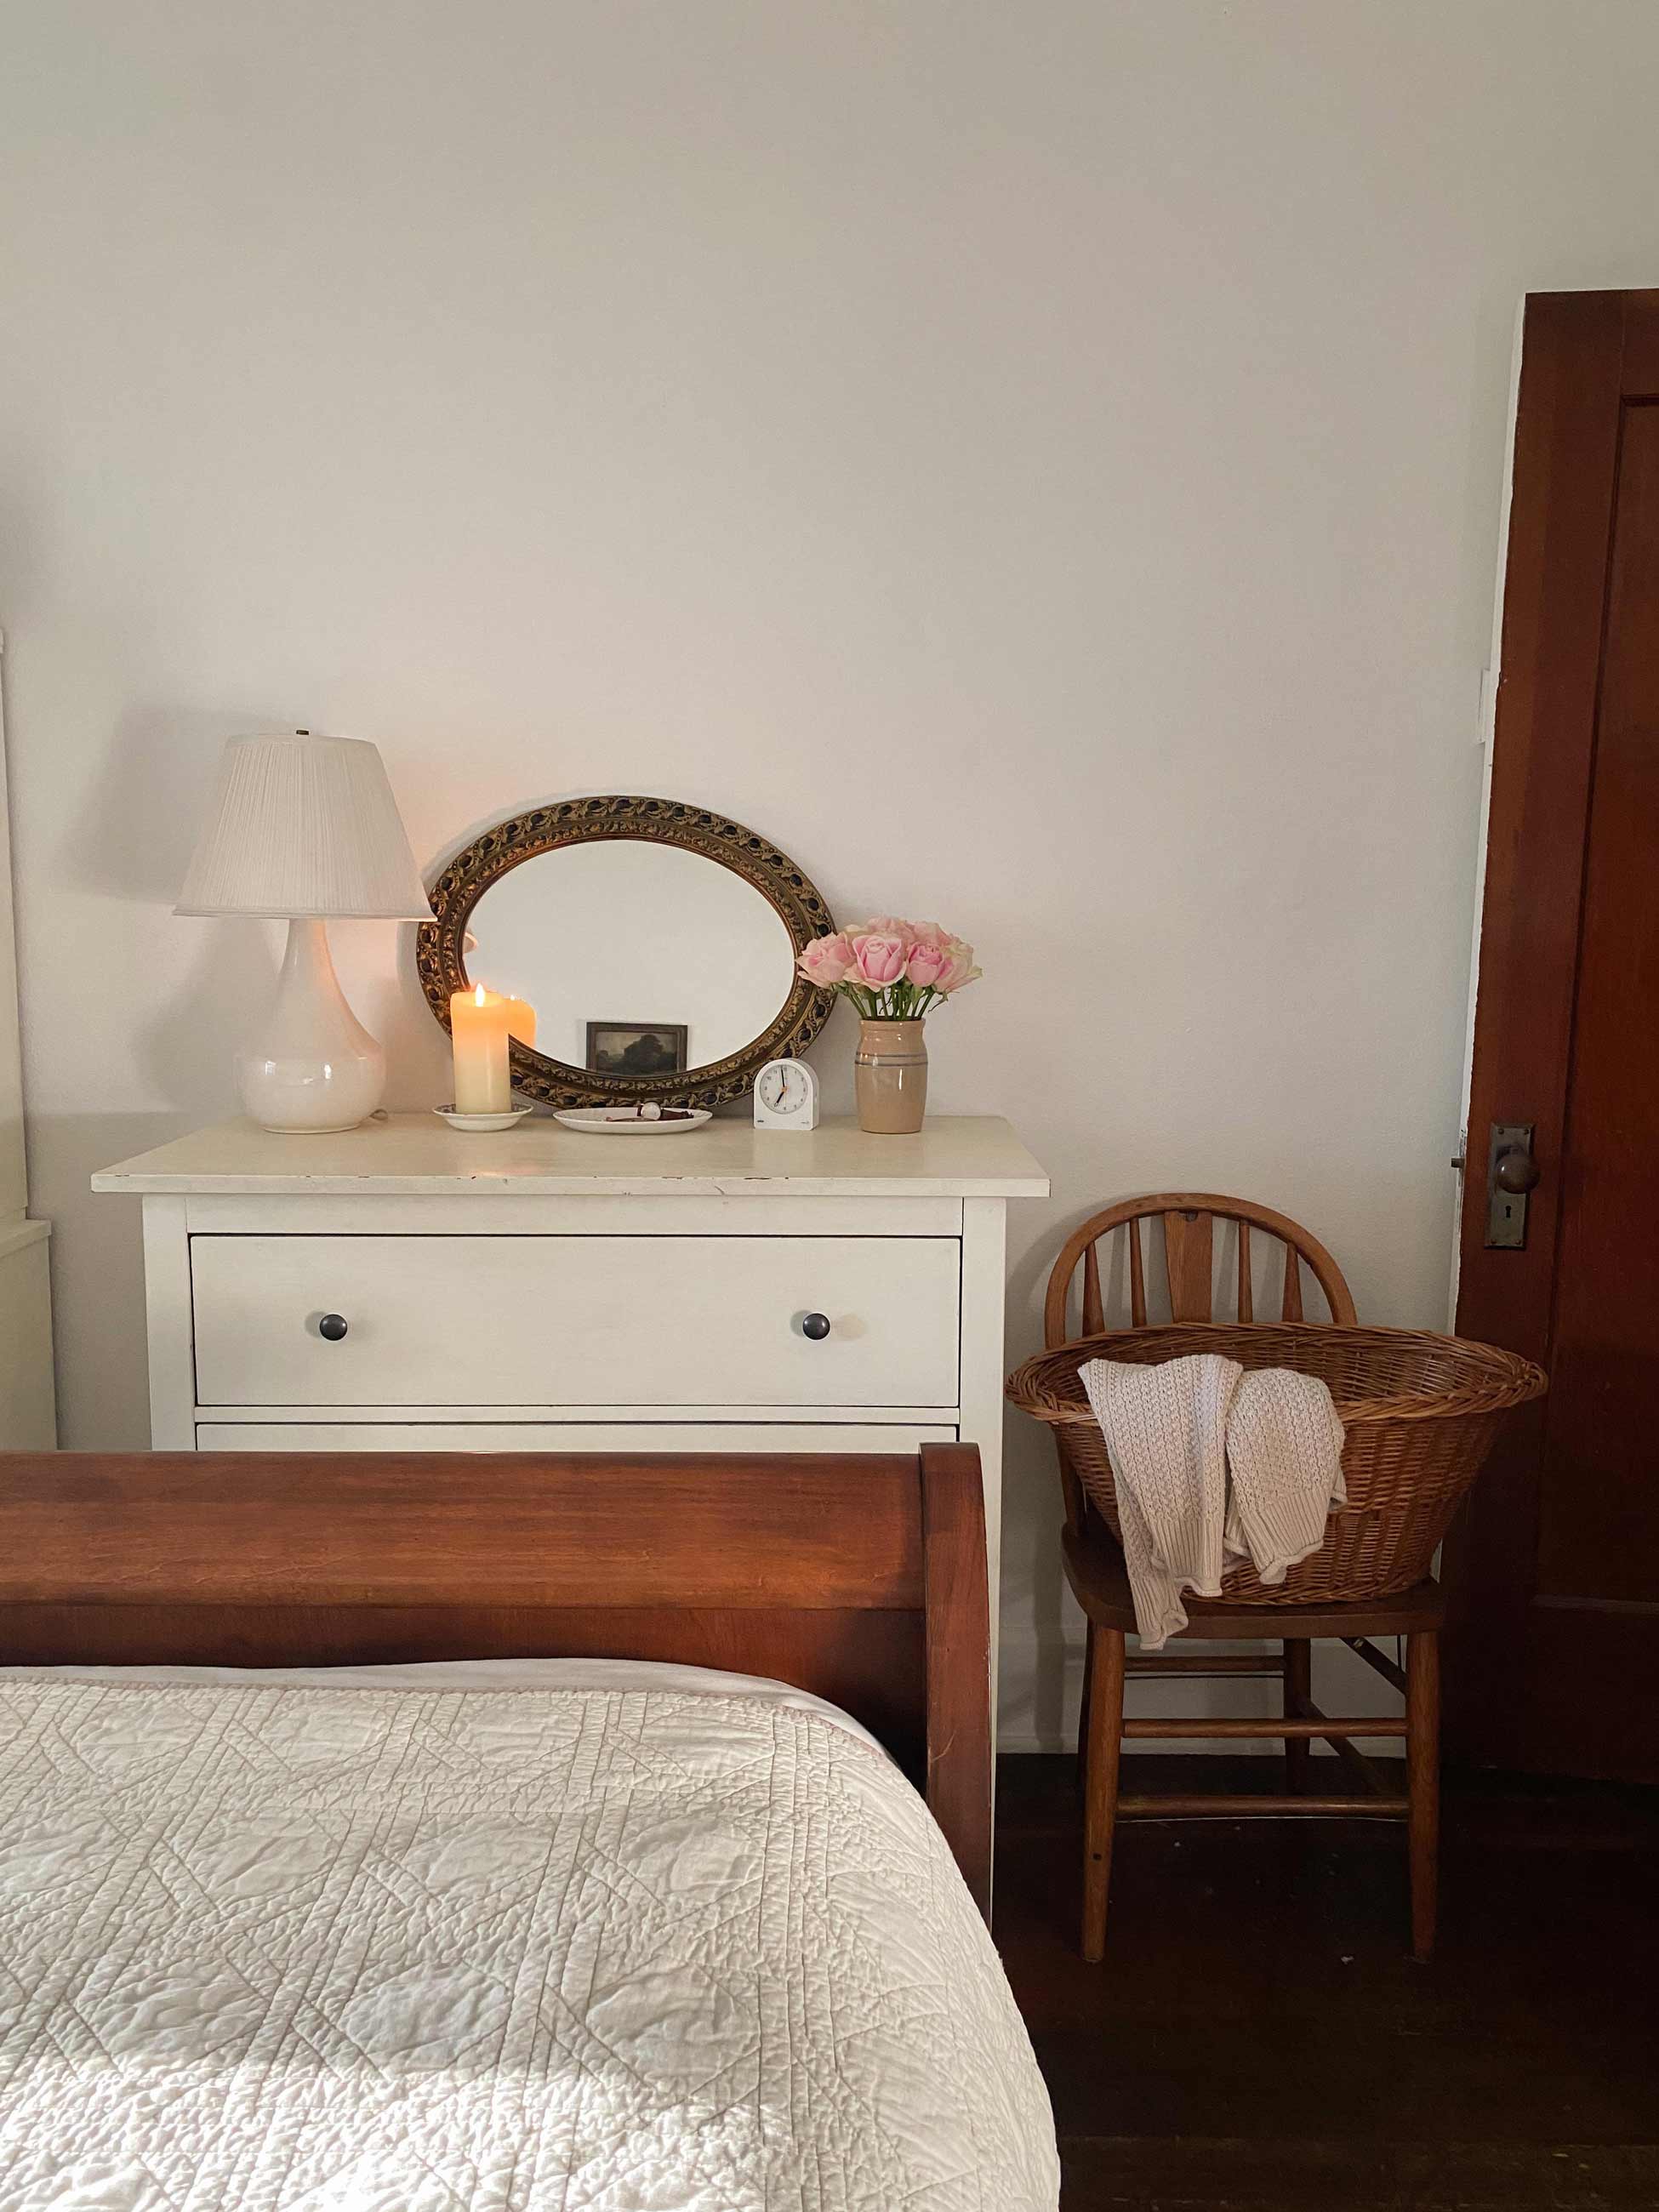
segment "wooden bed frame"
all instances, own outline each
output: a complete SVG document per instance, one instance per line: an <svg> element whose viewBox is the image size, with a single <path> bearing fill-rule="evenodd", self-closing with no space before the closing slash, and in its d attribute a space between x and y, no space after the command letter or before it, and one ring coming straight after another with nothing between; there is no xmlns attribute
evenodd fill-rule
<svg viewBox="0 0 1659 2212"><path fill-rule="evenodd" d="M837 1703L872 1730L920 1784L981 1911L988 1913L992 1793L988 1595L980 1463L971 1445L922 1445L919 1455L0 1454L0 1664L222 1664L256 1668L504 1657L587 1656L693 1663L778 1678Z"/></svg>

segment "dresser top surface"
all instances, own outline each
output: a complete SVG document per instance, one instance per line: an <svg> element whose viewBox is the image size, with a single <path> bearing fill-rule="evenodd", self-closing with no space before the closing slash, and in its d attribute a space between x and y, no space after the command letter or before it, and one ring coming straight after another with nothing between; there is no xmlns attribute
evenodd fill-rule
<svg viewBox="0 0 1659 2212"><path fill-rule="evenodd" d="M994 1117L938 1116L915 1136L868 1136L849 1118L830 1118L813 1132L758 1131L746 1117L715 1120L686 1133L655 1138L593 1136L570 1131L542 1116L497 1134L458 1133L431 1115L394 1115L342 1133L316 1135L270 1133L246 1119L215 1125L112 1166L91 1178L94 1191L137 1194L410 1195L429 1194L957 1197L1035 1198L1048 1195L1049 1179L1006 1121Z"/></svg>

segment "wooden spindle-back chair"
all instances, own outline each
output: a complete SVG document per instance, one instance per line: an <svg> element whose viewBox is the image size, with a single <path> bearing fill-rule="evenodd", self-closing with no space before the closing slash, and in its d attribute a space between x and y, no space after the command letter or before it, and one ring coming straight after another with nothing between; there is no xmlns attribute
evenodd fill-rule
<svg viewBox="0 0 1659 2212"><path fill-rule="evenodd" d="M1085 1802L1084 1958L1103 1957L1113 1837L1119 1815L1389 1813L1408 1823L1413 1955L1426 1959L1434 1942L1437 1883L1439 1588L1429 1581L1395 1598L1283 1609L1188 1597L1188 1625L1176 1642L1281 1638L1279 1656L1125 1655L1134 1617L1121 1553L1067 1456L1066 1427L1054 1427L1066 1516L1063 1547L1067 1577L1089 1624L1078 1749ZM1289 1217L1249 1201L1212 1194L1179 1192L1127 1200L1091 1216L1068 1237L1052 1267L1044 1304L1045 1345L1051 1349L1079 1340L1068 1328L1074 1282L1081 1272L1080 1338L1106 1330L1100 1246L1117 1231L1127 1230L1130 1326L1157 1328L1149 1316L1141 1223L1162 1219L1170 1322L1212 1322L1214 1316L1215 1222L1237 1224L1236 1309L1239 1322L1255 1322L1254 1231L1274 1239L1285 1250L1280 1319L1304 1322L1303 1265L1320 1286L1332 1325L1356 1326L1355 1304L1337 1261L1320 1242ZM1287 1795L1261 1796L1120 1795L1118 1764L1125 1739L1283 1738ZM1282 1681L1282 1720L1123 1721L1125 1677L1177 1678L1277 1675ZM1317 1638L1340 1638L1407 1696L1407 1715L1375 1723L1327 1717L1311 1700L1311 1643ZM1312 1740L1325 1735L1364 1795L1310 1795ZM1408 1788L1401 1796L1355 1746L1355 1736L1407 1737ZM1407 1669L1373 1649L1369 1638L1382 1634L1410 1637Z"/></svg>
<svg viewBox="0 0 1659 2212"><path fill-rule="evenodd" d="M1045 1304L1045 1343L1051 1348L1069 1340L1066 1321L1071 1284L1082 1262L1082 1335L1105 1329L1099 1261L1099 1243L1119 1228L1127 1228L1131 1326L1149 1325L1140 1223L1156 1218L1163 1221L1171 1321L1209 1321L1213 1317L1214 1224L1218 1220L1237 1224L1237 1318L1243 1323L1255 1320L1251 1229L1258 1229L1285 1248L1285 1261L1280 1318L1291 1322L1305 1319L1299 1262L1305 1263L1323 1293L1333 1322L1351 1326L1357 1320L1353 1302L1340 1270L1329 1251L1305 1230L1284 1214L1249 1201L1212 1194L1163 1194L1122 1201L1090 1218L1067 1239L1051 1271Z"/></svg>
<svg viewBox="0 0 1659 2212"><path fill-rule="evenodd" d="M1051 1269L1044 1304L1044 1341L1048 1349L1105 1330L1100 1247L1119 1230L1127 1231L1130 1326L1149 1327L1142 1222L1162 1220L1170 1321L1214 1320L1214 1224L1218 1220L1237 1224L1236 1313L1242 1323L1255 1320L1253 1227L1279 1243L1285 1253L1280 1318L1290 1322L1305 1319L1300 1267L1304 1261L1324 1297L1332 1322L1352 1325L1357 1318L1353 1300L1339 1266L1327 1249L1291 1218L1249 1201L1210 1193L1155 1194L1121 1201L1089 1218L1066 1240ZM1085 1494L1067 1456L1064 1428L1055 1427L1054 1436L1068 1528L1079 1529L1088 1511ZM1081 1272L1081 1328L1074 1333L1068 1326L1073 1286Z"/></svg>

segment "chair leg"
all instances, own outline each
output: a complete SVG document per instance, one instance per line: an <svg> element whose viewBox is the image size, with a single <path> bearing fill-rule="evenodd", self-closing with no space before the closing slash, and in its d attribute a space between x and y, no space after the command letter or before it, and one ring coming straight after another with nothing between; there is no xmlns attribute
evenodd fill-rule
<svg viewBox="0 0 1659 2212"><path fill-rule="evenodd" d="M1091 1618L1085 1618L1085 1647L1079 1711L1077 1749L1076 1784L1080 1796L1085 1788L1088 1758L1088 1741L1096 1639L1095 1626Z"/></svg>
<svg viewBox="0 0 1659 2212"><path fill-rule="evenodd" d="M1125 1672L1125 1638L1121 1630L1102 1628L1094 1632L1090 1688L1089 1728L1085 1771L1084 1896L1082 1954L1086 1962L1098 1963L1103 1955L1109 1887L1118 1796Z"/></svg>
<svg viewBox="0 0 1659 2212"><path fill-rule="evenodd" d="M1285 1717L1295 1717L1300 1710L1298 1700L1305 1703L1311 1698L1311 1645L1309 1638L1285 1639L1283 1645L1283 1711ZM1293 1796L1305 1794L1310 1778L1311 1744L1306 1738L1286 1739L1285 1752L1287 1791Z"/></svg>
<svg viewBox="0 0 1659 2212"><path fill-rule="evenodd" d="M1436 1937L1439 1815L1439 1656L1437 1632L1422 1630L1409 1636L1407 1659L1408 1826L1413 1958L1425 1963L1432 1954Z"/></svg>

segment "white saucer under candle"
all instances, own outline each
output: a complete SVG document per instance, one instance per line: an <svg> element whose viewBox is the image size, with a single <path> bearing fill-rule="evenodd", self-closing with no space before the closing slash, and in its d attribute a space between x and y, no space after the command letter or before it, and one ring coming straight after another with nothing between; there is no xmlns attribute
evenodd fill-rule
<svg viewBox="0 0 1659 2212"><path fill-rule="evenodd" d="M447 1105L432 1110L456 1130L480 1133L496 1133L511 1129L532 1113L533 1108L525 1107L499 1112L461 1113Z"/></svg>

